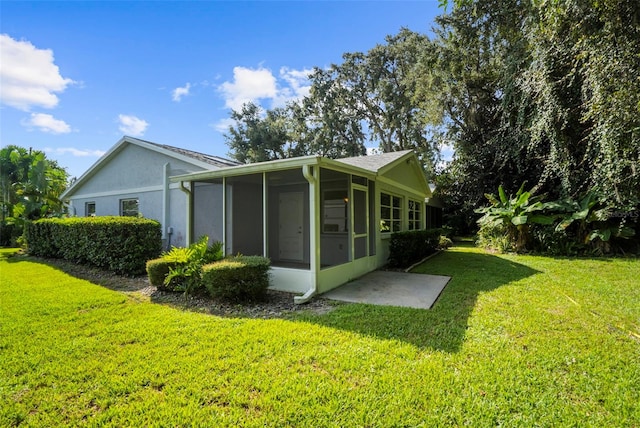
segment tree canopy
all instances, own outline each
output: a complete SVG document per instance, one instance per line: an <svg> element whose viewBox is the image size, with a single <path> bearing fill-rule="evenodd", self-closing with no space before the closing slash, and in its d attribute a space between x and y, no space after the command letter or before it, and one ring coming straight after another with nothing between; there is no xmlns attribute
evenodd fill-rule
<svg viewBox="0 0 640 428"><path fill-rule="evenodd" d="M534 194L544 194L551 198L577 198L589 191L596 191L608 206L638 211L640 202L640 11L635 0L572 0L533 2L514 0L454 0L450 11L436 18L432 37L405 29L366 52L344 53L342 63L315 69L310 77L311 93L299 102L263 113L252 110L231 113L238 126L230 128L232 156L245 162L265 159L265 155L250 155L260 146L269 158L316 154L333 157L365 153L364 146L376 145L384 152L411 148L417 151L427 170L438 172L439 193L466 223L475 223L474 209L485 203L484 194L493 192L501 185L512 193L525 182ZM454 158L445 165L439 163L441 147L454 147ZM250 124L261 131L249 136Z"/></svg>
<svg viewBox="0 0 640 428"><path fill-rule="evenodd" d="M47 159L45 153L37 150L26 149L15 145L10 145L0 149L0 185L1 191L0 200L2 212L1 224L12 223L21 227L24 221L36 219L62 213L63 205L59 197L67 186L68 174L66 170L58 165L56 161Z"/></svg>

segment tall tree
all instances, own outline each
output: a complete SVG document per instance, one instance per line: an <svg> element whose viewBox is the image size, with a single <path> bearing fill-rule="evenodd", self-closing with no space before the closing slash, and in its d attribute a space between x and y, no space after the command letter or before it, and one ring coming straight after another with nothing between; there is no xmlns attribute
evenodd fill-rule
<svg viewBox="0 0 640 428"><path fill-rule="evenodd" d="M63 204L59 197L67 186L68 173L53 160L47 159L43 152L12 145L0 149L0 176L2 223L14 223L20 226L26 221L53 215L61 214L63 210Z"/></svg>
<svg viewBox="0 0 640 428"><path fill-rule="evenodd" d="M289 109L279 108L265 111L259 106L251 102L243 105L239 111L232 110L231 117L235 122L235 126L230 126L225 138L230 150L230 156L243 163L251 163L292 157L300 155L300 149L291 137L292 127L292 122Z"/></svg>

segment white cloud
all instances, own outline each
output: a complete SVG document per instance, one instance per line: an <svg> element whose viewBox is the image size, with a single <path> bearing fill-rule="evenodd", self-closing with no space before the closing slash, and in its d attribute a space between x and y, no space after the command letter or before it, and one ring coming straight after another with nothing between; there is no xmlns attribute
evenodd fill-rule
<svg viewBox="0 0 640 428"><path fill-rule="evenodd" d="M43 150L47 153L51 153L59 155L71 154L72 156L79 157L99 157L105 154L106 152L101 150L81 149L71 147L55 148L48 148L48 147Z"/></svg>
<svg viewBox="0 0 640 428"><path fill-rule="evenodd" d="M35 106L50 108L55 107L59 101L56 94L64 91L68 85L75 83L72 79L61 77L58 66L54 64L54 55L50 49L39 49L27 41L16 41L6 34L0 34L0 79L2 83L0 87L0 101L4 104L21 110L28 111Z"/></svg>
<svg viewBox="0 0 640 428"><path fill-rule="evenodd" d="M172 93L172 97L173 101L178 102L180 102L183 96L185 96L189 95L191 84L189 83L185 83L187 84L183 87L179 87L173 90Z"/></svg>
<svg viewBox="0 0 640 428"><path fill-rule="evenodd" d="M241 67L234 67L234 77L233 82L224 82L218 87L225 99L225 106L238 111L245 103L262 99L274 99L277 95L276 79L270 70L264 68L252 69Z"/></svg>
<svg viewBox="0 0 640 428"><path fill-rule="evenodd" d="M31 113L30 120L25 119L21 121L22 125L29 128L37 127L40 131L53 134L65 134L71 132L71 127L64 121L56 119L51 114L35 113Z"/></svg>
<svg viewBox="0 0 640 428"><path fill-rule="evenodd" d="M227 133L230 127L235 125L236 121L230 118L224 118L213 124L211 124L211 127L221 133Z"/></svg>
<svg viewBox="0 0 640 428"><path fill-rule="evenodd" d="M139 118L135 116L129 115L125 115L121 114L118 116L119 124L120 122L119 130L125 134L135 137L143 135L149 125L146 121Z"/></svg>
<svg viewBox="0 0 640 428"><path fill-rule="evenodd" d="M280 76L288 85L288 87L282 87L279 92L279 98L283 101L283 105L287 101L297 100L309 95L311 87L309 80L309 75L314 71L309 69L299 70L294 70L287 67L282 67L280 70Z"/></svg>

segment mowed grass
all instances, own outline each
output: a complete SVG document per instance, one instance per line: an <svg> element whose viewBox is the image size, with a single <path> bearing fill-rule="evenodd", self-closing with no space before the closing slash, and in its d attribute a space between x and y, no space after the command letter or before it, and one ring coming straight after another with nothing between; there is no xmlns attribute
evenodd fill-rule
<svg viewBox="0 0 640 428"><path fill-rule="evenodd" d="M283 321L217 317L156 304L141 295L113 291L70 276L36 260L8 256L11 252L2 249L0 264L0 426L373 426L640 426L640 261L625 259L556 259L543 257L490 255L472 247L456 247L422 264L415 271L454 276L433 309L428 310L345 304L326 314L301 313Z"/></svg>

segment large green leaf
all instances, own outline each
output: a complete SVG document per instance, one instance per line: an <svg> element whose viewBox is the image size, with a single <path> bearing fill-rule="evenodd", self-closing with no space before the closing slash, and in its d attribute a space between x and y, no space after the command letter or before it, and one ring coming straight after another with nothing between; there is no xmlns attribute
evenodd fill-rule
<svg viewBox="0 0 640 428"><path fill-rule="evenodd" d="M517 226L527 224L528 216L520 215L522 216L517 216L512 218L511 221L511 223Z"/></svg>

